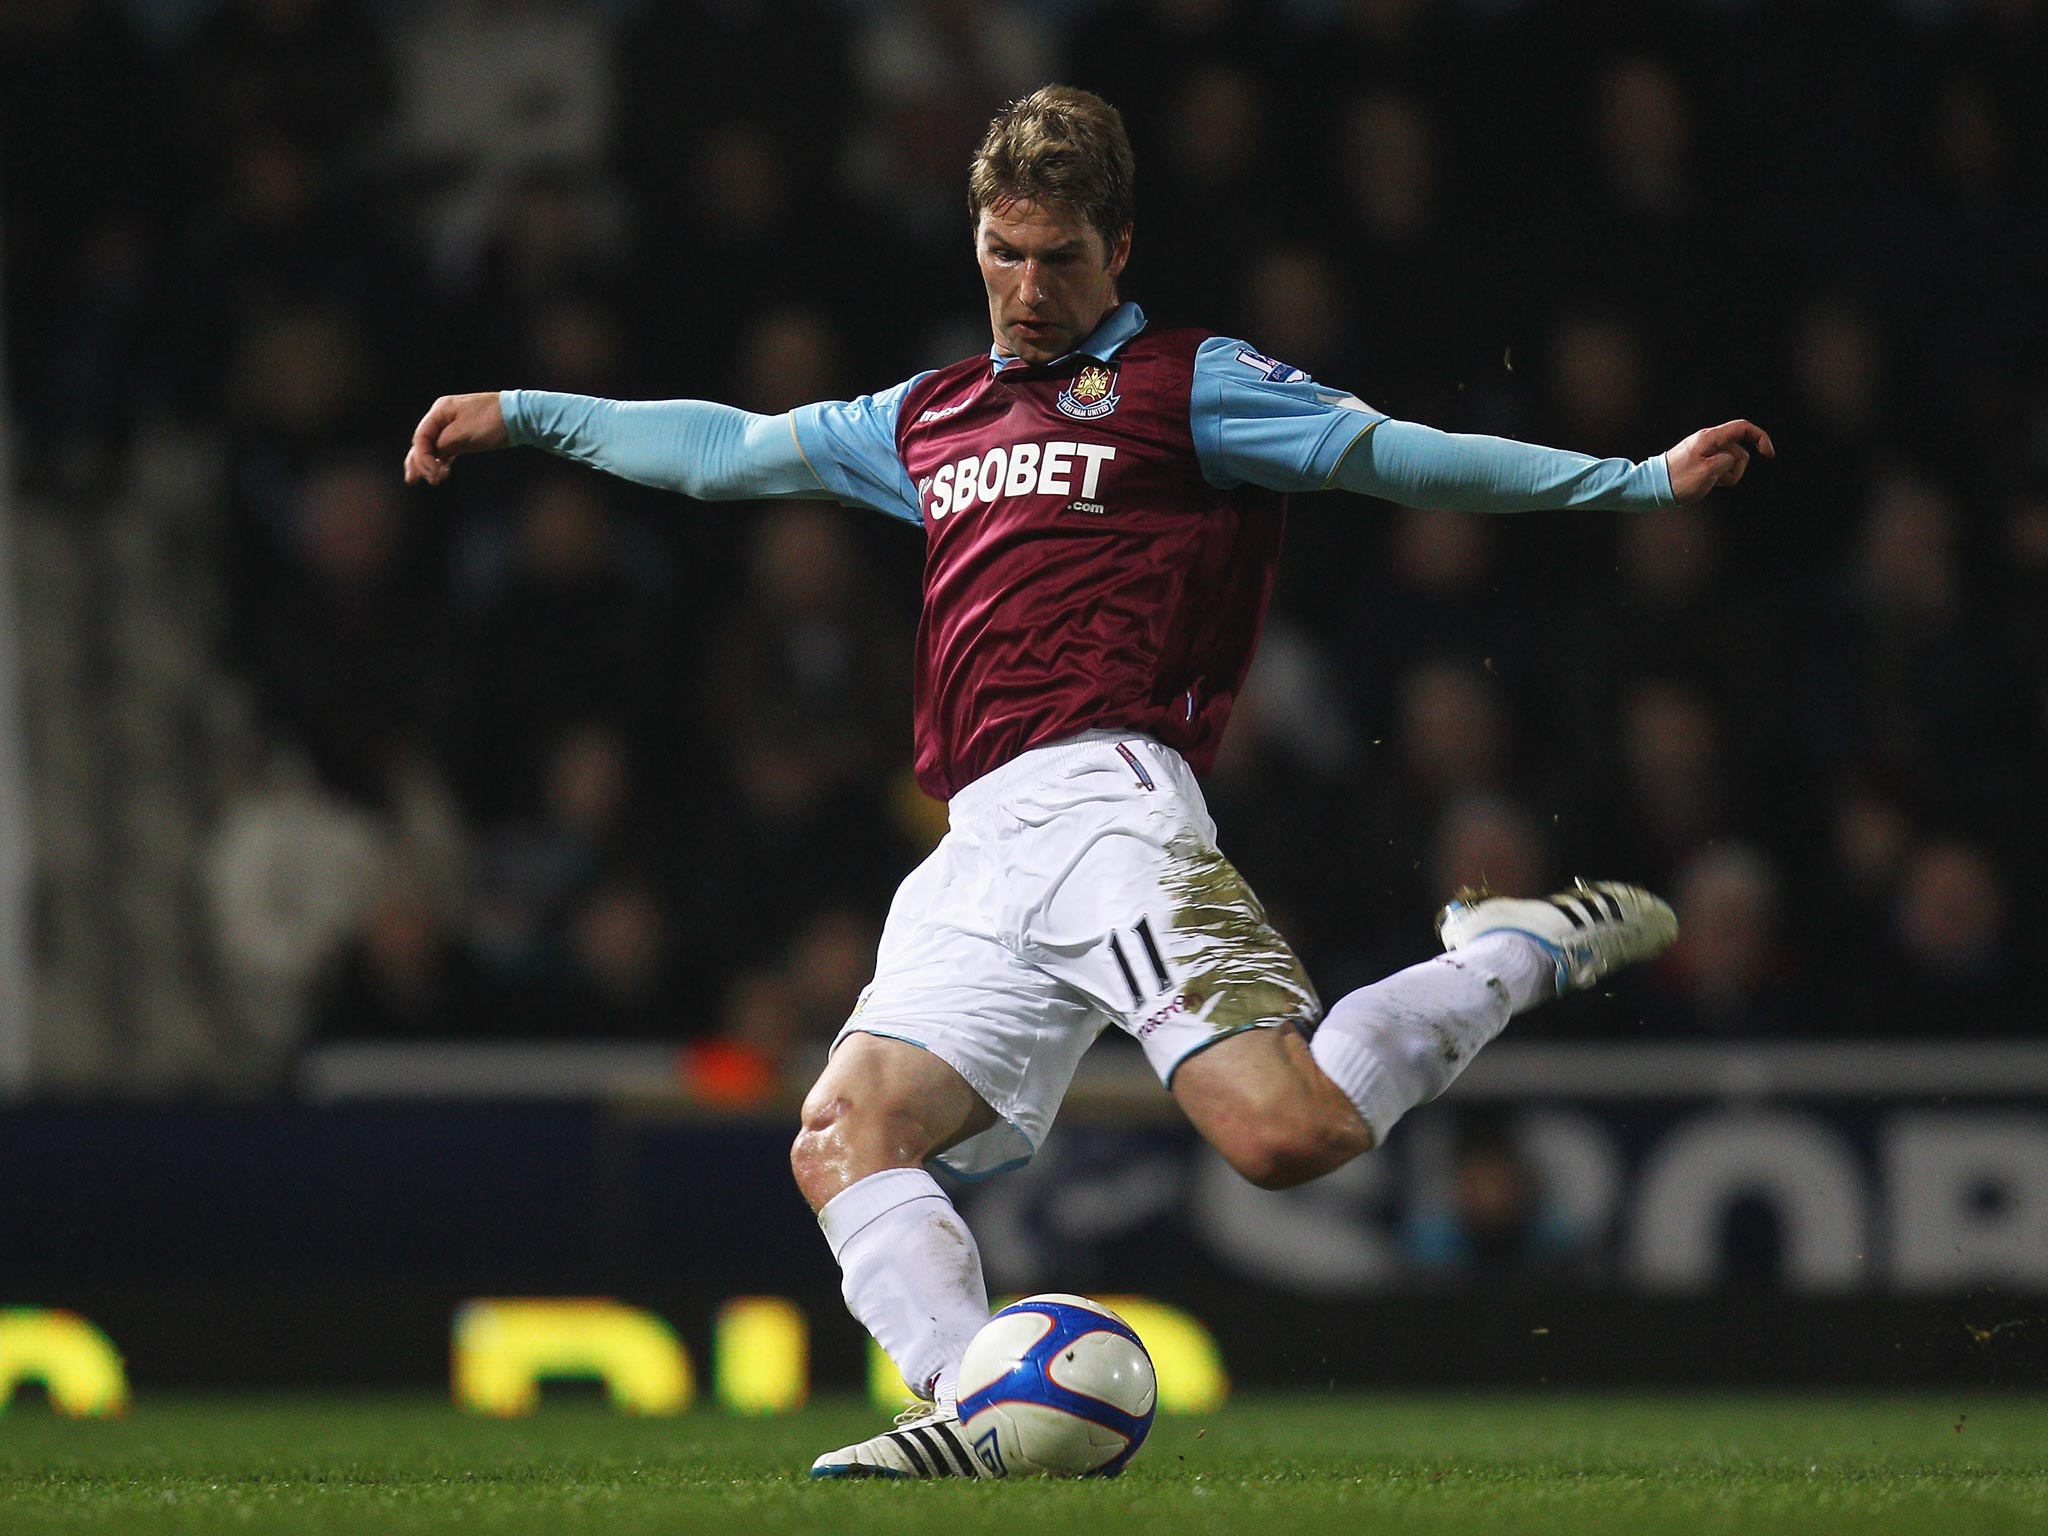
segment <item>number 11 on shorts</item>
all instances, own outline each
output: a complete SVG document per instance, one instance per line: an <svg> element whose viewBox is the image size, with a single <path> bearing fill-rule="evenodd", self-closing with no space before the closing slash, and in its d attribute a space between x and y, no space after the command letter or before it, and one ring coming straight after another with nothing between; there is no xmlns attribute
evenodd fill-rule
<svg viewBox="0 0 2048 1536"><path fill-rule="evenodd" d="M1171 979L1151 928L1149 917L1140 918L1134 929L1157 980L1157 991L1166 991L1172 986ZM1123 944L1120 931L1112 930L1109 939L1110 948L1130 989L1133 1009L1142 1007L1146 998Z"/></svg>

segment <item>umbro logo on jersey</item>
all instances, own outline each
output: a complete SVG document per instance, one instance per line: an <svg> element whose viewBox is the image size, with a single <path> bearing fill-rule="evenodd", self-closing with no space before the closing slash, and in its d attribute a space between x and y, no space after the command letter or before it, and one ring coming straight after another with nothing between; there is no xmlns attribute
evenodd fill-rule
<svg viewBox="0 0 2048 1536"><path fill-rule="evenodd" d="M1096 499L1103 466L1117 457L1117 449L1111 445L1053 440L1042 444L1029 442L997 447L940 467L921 490L926 496L927 518L933 522L979 503L988 504L1001 498L1031 495L1077 496L1090 502Z"/></svg>
<svg viewBox="0 0 2048 1536"><path fill-rule="evenodd" d="M1116 373L1112 368L1092 364L1082 367L1056 399L1056 406L1063 413L1076 419L1093 420L1109 415L1120 402L1120 397L1115 391Z"/></svg>

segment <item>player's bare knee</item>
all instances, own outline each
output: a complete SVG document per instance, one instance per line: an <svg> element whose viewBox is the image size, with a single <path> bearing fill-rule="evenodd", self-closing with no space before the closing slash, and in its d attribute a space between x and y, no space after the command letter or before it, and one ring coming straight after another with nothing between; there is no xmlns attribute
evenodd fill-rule
<svg viewBox="0 0 2048 1536"><path fill-rule="evenodd" d="M1292 1117L1277 1116L1245 1131L1218 1148L1238 1173L1259 1188L1274 1190L1294 1187L1331 1172L1371 1146L1371 1136L1361 1120L1334 1115L1306 1114Z"/></svg>
<svg viewBox="0 0 2048 1536"><path fill-rule="evenodd" d="M844 1093L813 1094L803 1106L801 1127L791 1146L791 1165L797 1184L815 1208L822 1205L853 1182L885 1168L918 1166L931 1150L921 1119L909 1109Z"/></svg>
<svg viewBox="0 0 2048 1536"><path fill-rule="evenodd" d="M819 1097L815 1095L804 1103L800 1129L791 1146L790 1161L796 1182L814 1206L822 1204L844 1184L834 1172L848 1164L850 1150L844 1122L851 1103L842 1096Z"/></svg>

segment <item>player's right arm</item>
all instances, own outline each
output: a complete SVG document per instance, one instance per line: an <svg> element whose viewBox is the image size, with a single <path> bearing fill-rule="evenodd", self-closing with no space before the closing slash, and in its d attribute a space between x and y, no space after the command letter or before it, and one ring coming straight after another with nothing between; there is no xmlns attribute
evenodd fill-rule
<svg viewBox="0 0 2048 1536"><path fill-rule="evenodd" d="M441 484L460 453L530 445L639 483L709 501L794 497L825 498L872 507L913 522L922 522L917 496L896 454L894 428L906 385L849 402L825 402L770 416L711 402L691 400L629 402L530 389L441 397L417 427L404 469L407 483Z"/></svg>

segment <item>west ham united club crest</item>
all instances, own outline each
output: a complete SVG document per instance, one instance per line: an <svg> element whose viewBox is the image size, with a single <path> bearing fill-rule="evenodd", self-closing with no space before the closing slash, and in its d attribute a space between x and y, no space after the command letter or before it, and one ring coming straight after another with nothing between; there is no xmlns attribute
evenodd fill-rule
<svg viewBox="0 0 2048 1536"><path fill-rule="evenodd" d="M1082 368L1055 401L1059 410L1070 417L1083 420L1093 420L1109 415L1118 405L1120 397L1115 391L1117 375L1112 368L1090 363Z"/></svg>

